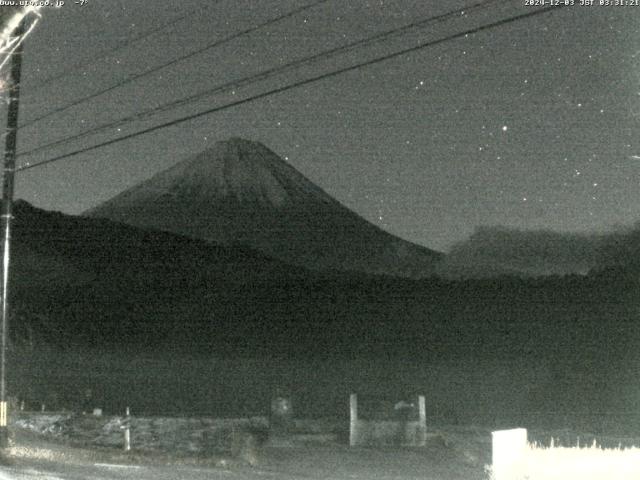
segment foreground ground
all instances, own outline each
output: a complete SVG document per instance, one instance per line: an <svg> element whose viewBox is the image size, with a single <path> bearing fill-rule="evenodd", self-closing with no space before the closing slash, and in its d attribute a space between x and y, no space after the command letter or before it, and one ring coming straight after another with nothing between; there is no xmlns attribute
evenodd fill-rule
<svg viewBox="0 0 640 480"><path fill-rule="evenodd" d="M143 480L180 479L266 479L270 478L287 480L292 479L426 479L484 479L481 468L469 468L464 472L454 472L455 467L438 459L434 462L422 455L403 454L399 455L395 452L378 452L368 451L350 452L347 456L344 451L337 451L333 449L324 449L320 452L298 451L290 451L285 455L280 455L277 461L254 467L236 466L229 468L210 466L198 466L169 464L165 465L153 465L132 463L75 462L63 461L22 459L13 466L0 468L0 479L25 479L29 478L48 479L113 479L134 478Z"/></svg>
<svg viewBox="0 0 640 480"><path fill-rule="evenodd" d="M285 439L272 438L248 455L202 454L185 455L174 443L174 451L148 449L125 452L118 448L109 448L91 445L84 436L82 442L74 441L72 436L47 436L28 429L12 428L12 446L0 469L0 480L37 479L41 480L118 479L160 480L177 479L193 480L206 479L225 479L252 480L256 479L391 480L489 480L486 467L491 461L491 432L489 428L453 426L431 426L426 447L349 447L335 435L320 434L310 435L293 435ZM606 448L640 444L640 439L586 434L564 429L556 431L529 431L529 440L548 445L552 437L556 445L571 446L589 444L595 439Z"/></svg>
<svg viewBox="0 0 640 480"><path fill-rule="evenodd" d="M485 479L484 466L488 462L487 436L470 430L452 433L445 438L438 434L433 434L426 448L381 447L377 448L353 448L334 442L318 442L308 438L300 441L267 444L259 450L256 463L250 466L246 461L234 459L173 456L169 454L125 453L116 450L79 448L49 441L29 432L15 432L14 443L8 465L0 467L0 480L9 479L125 479L132 478L144 480L183 479L236 479L240 480L265 479L314 479L351 480L355 479L400 480L420 479L425 480L466 480Z"/></svg>

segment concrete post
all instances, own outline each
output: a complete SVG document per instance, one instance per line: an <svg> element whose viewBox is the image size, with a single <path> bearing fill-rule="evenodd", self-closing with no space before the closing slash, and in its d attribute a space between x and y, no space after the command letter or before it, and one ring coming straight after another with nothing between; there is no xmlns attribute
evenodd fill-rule
<svg viewBox="0 0 640 480"><path fill-rule="evenodd" d="M418 397L419 417L419 423L418 446L425 446L426 444L427 431L426 420L426 403L424 394Z"/></svg>
<svg viewBox="0 0 640 480"><path fill-rule="evenodd" d="M358 407L357 394L351 394L350 397L350 446L355 446L358 441Z"/></svg>
<svg viewBox="0 0 640 480"><path fill-rule="evenodd" d="M510 480L516 478L521 478L523 474L522 470L525 464L525 459L528 447L527 438L527 430L522 427L517 429L505 430L492 432L492 464L493 480Z"/></svg>

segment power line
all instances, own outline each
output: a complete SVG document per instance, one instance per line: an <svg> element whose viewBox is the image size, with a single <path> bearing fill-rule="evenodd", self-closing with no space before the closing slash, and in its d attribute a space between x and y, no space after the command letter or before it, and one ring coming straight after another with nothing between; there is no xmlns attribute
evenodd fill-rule
<svg viewBox="0 0 640 480"><path fill-rule="evenodd" d="M312 55L277 67L271 68L257 74L251 75L238 80L233 80L182 99L177 100L91 128L73 136L57 140L19 153L21 156L33 154L51 147L60 145L134 121L145 119L155 114L175 108L233 87L237 88L263 80L300 66L344 52L392 37L406 32L413 29L420 28L435 22L440 22L464 13L487 7L489 4L499 2L504 0L484 0L462 8L424 19L359 40Z"/></svg>
<svg viewBox="0 0 640 480"><path fill-rule="evenodd" d="M34 119L19 126L21 128L25 128L53 115L67 110L75 106L114 90L134 81L200 54L206 51L217 47L242 36L246 35L290 17L300 12L314 7L331 0L319 0L302 7L297 8L287 13L257 25L223 38L168 62L148 69L143 72L133 75L115 84L96 92L76 100L68 104L52 110Z"/></svg>
<svg viewBox="0 0 640 480"><path fill-rule="evenodd" d="M103 51L96 57L84 62L76 63L59 74L55 74L43 80L38 82L38 86L32 92L38 91L45 85L70 75L72 73L107 57L117 51L125 48L133 44L152 36L157 33L164 30L209 7L210 5L205 6L194 9L187 13L174 18L156 27L141 33L138 35L124 41L112 48ZM221 0L215 0L215 4Z"/></svg>
<svg viewBox="0 0 640 480"><path fill-rule="evenodd" d="M297 82L270 90L253 96L183 117L133 133L51 158L34 164L21 166L15 171L23 171L55 162L139 136L182 123L230 108L244 104L289 90L333 77L423 49L462 37L498 27L546 13L552 10L563 8L562 4L558 6L550 6L470 29L435 40L427 42L376 58Z"/></svg>
<svg viewBox="0 0 640 480"><path fill-rule="evenodd" d="M500 2L505 0L483 0L474 4L452 11L415 22L356 41L343 46L336 47L302 59L277 67L272 68L255 75L238 80L228 82L222 85L204 91L174 102L169 103L162 106L151 109L150 113L160 112L176 106L181 106L204 97L231 87L240 87L258 80L264 80L275 74L279 74L292 68L303 65L363 46L405 33L410 30L420 28L435 22L440 22L452 17L480 8L485 8L491 3ZM142 112L136 115L136 119L141 119L149 116L148 112Z"/></svg>

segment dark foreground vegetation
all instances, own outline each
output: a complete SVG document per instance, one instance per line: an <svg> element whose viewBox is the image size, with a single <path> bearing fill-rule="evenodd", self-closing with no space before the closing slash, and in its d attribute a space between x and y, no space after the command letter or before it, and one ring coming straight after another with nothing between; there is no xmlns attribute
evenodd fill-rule
<svg viewBox="0 0 640 480"><path fill-rule="evenodd" d="M69 408L80 403L84 392L91 388L94 401L106 409L121 410L127 405L147 413L235 416L265 413L271 397L279 392L292 396L297 412L304 417L346 415L349 392L396 398L419 393L426 394L429 414L453 424L478 421L495 423L559 421L566 422L588 421L594 428L627 427L638 421L631 413L640 395L636 374L640 365L639 342L640 284L630 251L616 266L587 275L525 279L508 277L480 280L447 281L433 278L419 281L336 272L312 272L278 262L241 247L225 248L167 233L145 231L106 221L45 212L19 203L15 230L12 283L12 323L11 392L33 403Z"/></svg>

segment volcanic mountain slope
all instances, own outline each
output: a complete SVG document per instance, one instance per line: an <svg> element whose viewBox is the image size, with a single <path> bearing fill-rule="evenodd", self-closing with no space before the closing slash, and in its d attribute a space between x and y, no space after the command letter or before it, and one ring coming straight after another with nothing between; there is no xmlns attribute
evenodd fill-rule
<svg viewBox="0 0 640 480"><path fill-rule="evenodd" d="M248 246L280 260L314 269L338 269L410 277L423 277L433 274L434 265L441 255L437 252L403 240L379 229L339 203L262 144L235 138L217 143L211 148L162 172L87 212L88 216L101 217L136 226L172 232L225 245L238 244Z"/></svg>

